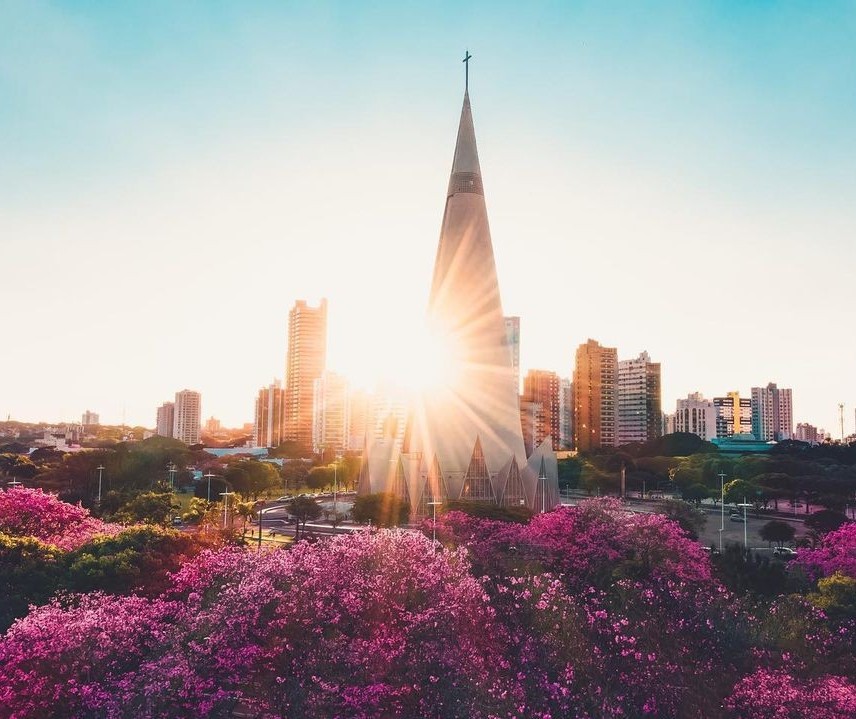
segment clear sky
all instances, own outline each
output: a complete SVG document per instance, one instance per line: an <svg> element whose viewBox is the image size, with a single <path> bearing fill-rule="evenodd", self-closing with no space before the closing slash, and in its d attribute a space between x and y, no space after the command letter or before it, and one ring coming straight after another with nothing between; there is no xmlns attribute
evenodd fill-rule
<svg viewBox="0 0 856 719"><path fill-rule="evenodd" d="M77 419L88 407L108 423L154 424L156 406L186 386L203 392L203 413L233 426L251 420L254 393L284 371L287 312L296 298L329 300L329 365L367 386L406 352L407 321L424 313L462 98L464 48L471 51L471 96L505 313L521 315L521 365L571 374L575 346L592 336L629 359L644 349L663 364L664 410L692 390L712 396L773 381L794 390L795 418L837 431L838 401L847 404L847 432L853 431L856 402L856 334L853 330L856 214L856 5L852 2L466 2L53 2L0 0L0 302L6 321L0 348L0 415L28 421Z"/></svg>

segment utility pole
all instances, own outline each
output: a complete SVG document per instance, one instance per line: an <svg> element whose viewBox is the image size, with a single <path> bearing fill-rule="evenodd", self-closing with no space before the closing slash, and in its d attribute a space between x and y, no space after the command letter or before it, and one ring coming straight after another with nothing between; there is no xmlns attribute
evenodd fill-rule
<svg viewBox="0 0 856 719"><path fill-rule="evenodd" d="M842 446L844 442L844 409L845 405L843 403L839 403L840 426L841 440Z"/></svg>

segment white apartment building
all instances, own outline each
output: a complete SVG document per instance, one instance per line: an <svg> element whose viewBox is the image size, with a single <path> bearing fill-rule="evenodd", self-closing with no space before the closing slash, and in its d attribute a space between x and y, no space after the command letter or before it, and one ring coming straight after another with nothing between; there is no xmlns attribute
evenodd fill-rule
<svg viewBox="0 0 856 719"><path fill-rule="evenodd" d="M313 452L332 451L341 452L347 448L350 437L350 405L347 379L340 375L326 370L314 381L313 408Z"/></svg>
<svg viewBox="0 0 856 719"><path fill-rule="evenodd" d="M185 389L175 394L175 412L173 430L173 437L189 445L198 444L200 440L201 412L201 393Z"/></svg>
<svg viewBox="0 0 856 719"><path fill-rule="evenodd" d="M678 399L676 403L676 411L672 417L673 431L695 434L705 441L709 441L717 436L716 428L717 424L717 409L713 401L704 399L702 393L695 392L688 395L686 399Z"/></svg>
<svg viewBox="0 0 856 719"><path fill-rule="evenodd" d="M765 387L752 387L751 392L751 412L752 432L756 439L764 441L778 441L790 439L793 435L792 389L778 388L775 383L770 383Z"/></svg>

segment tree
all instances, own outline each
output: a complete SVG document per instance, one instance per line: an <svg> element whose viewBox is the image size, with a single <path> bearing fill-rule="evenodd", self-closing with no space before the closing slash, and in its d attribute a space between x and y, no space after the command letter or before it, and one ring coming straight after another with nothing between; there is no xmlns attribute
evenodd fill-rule
<svg viewBox="0 0 856 719"><path fill-rule="evenodd" d="M778 520L773 520L768 522L761 528L759 533L761 538L769 543L775 543L780 547L794 539L795 533L795 528L789 523Z"/></svg>
<svg viewBox="0 0 856 719"><path fill-rule="evenodd" d="M225 470L224 477L234 490L246 498L257 500L262 493L277 486L279 482L279 476L274 466L267 462L249 459L242 459L229 465Z"/></svg>
<svg viewBox="0 0 856 719"><path fill-rule="evenodd" d="M172 493L145 492L136 496L122 507L115 517L126 522L143 522L148 524L165 525L169 523L175 511L179 510L180 506L173 503Z"/></svg>
<svg viewBox="0 0 856 719"><path fill-rule="evenodd" d="M238 500L234 503L233 512L235 516L242 518L242 534L246 533L247 521L256 515L256 501L246 501Z"/></svg>
<svg viewBox="0 0 856 719"><path fill-rule="evenodd" d="M307 486L314 490L322 490L333 485L334 481L334 470L332 466L326 466L324 467L314 467L309 471L307 481Z"/></svg>
<svg viewBox="0 0 856 719"><path fill-rule="evenodd" d="M290 513L296 518L300 525L301 530L305 532L305 528L307 521L318 519L322 514L322 509L318 502L312 497L296 497L288 502L288 506Z"/></svg>
<svg viewBox="0 0 856 719"><path fill-rule="evenodd" d="M659 503L659 506L663 514L671 520L678 523L683 530L688 534L691 539L697 540L701 531L704 527L707 521L707 515L683 501L673 500L667 500Z"/></svg>
<svg viewBox="0 0 856 719"><path fill-rule="evenodd" d="M295 441L287 440L275 448L271 448L268 453L268 456L276 458L294 459L307 458L312 457L312 452L307 450L303 445Z"/></svg>
<svg viewBox="0 0 856 719"><path fill-rule="evenodd" d="M293 460L291 461L285 461L280 469L280 473L285 489L296 489L305 485L309 474L309 469L306 464L301 460Z"/></svg>
<svg viewBox="0 0 856 719"><path fill-rule="evenodd" d="M687 502L691 502L698 506L701 504L702 500L710 497L711 493L707 487L699 483L695 483L688 486L682 490L683 499Z"/></svg>
<svg viewBox="0 0 856 719"><path fill-rule="evenodd" d="M813 513L805 518L805 526L810 529L819 534L826 534L839 528L849 520L843 513L828 509L824 509Z"/></svg>
<svg viewBox="0 0 856 719"><path fill-rule="evenodd" d="M409 520L410 508L408 503L404 500L391 493L377 493L375 494L363 495L356 498L351 514L354 521L362 523L371 523L379 527L392 527L406 524Z"/></svg>
<svg viewBox="0 0 856 719"><path fill-rule="evenodd" d="M757 486L747 481L740 479L735 479L725 484L724 489L725 497L725 502L736 505L744 502L751 502L757 498L758 494L758 490Z"/></svg>

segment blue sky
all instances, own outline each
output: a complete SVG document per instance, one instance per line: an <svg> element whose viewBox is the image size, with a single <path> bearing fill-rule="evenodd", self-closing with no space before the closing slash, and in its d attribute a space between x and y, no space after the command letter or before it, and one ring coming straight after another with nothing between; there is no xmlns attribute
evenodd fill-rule
<svg viewBox="0 0 856 719"><path fill-rule="evenodd" d="M574 347L592 336L631 358L646 349L663 363L664 407L691 390L712 395L774 381L794 389L795 419L835 428L839 400L856 408L856 339L852 335L856 176L856 3L448 3L0 2L0 302L20 321L23 338L5 350L0 385L0 413L23 419L71 419L90 407L109 421L153 422L155 406L185 385L203 391L203 411L232 424L250 420L255 389L283 373L286 312L296 297L330 298L330 366L368 384L376 368L393 363L400 325L425 306L461 97L463 49L472 51L471 93L505 311L522 316L522 364L570 374Z"/></svg>

